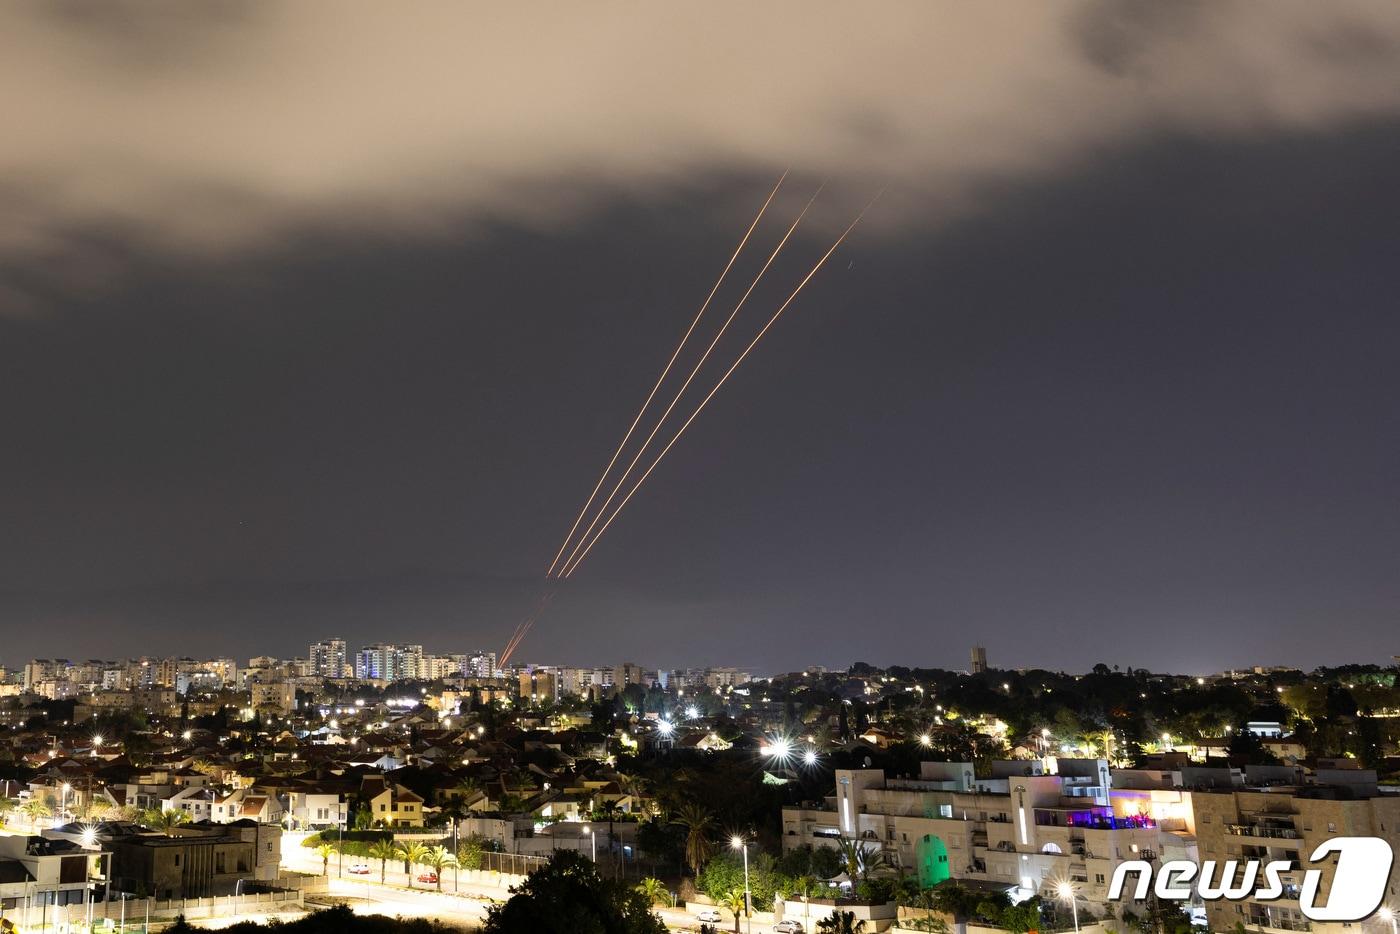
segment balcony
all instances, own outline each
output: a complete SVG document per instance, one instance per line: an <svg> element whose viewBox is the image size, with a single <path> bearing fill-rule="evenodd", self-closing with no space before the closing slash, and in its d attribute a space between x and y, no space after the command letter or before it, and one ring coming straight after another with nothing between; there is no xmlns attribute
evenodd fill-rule
<svg viewBox="0 0 1400 934"><path fill-rule="evenodd" d="M1060 827L1078 830L1111 830L1152 829L1158 825L1154 819L1144 816L1115 816L1109 807L1096 807L1087 809L1061 809L1037 808L1034 812L1035 825L1043 827Z"/></svg>
<svg viewBox="0 0 1400 934"><path fill-rule="evenodd" d="M1279 839L1298 840L1302 838L1300 834L1295 828L1280 826L1273 826L1262 824L1226 824L1227 833L1233 835L1269 839Z"/></svg>

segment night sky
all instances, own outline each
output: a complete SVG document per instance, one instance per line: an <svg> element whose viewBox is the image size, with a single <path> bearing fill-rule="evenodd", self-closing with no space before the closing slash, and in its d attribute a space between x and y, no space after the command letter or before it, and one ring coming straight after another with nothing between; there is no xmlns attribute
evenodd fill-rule
<svg viewBox="0 0 1400 934"><path fill-rule="evenodd" d="M805 198L826 178L822 199L734 326L750 336L866 198L888 185L882 200L680 441L533 630L517 659L552 664L742 665L761 672L854 662L964 667L971 644L986 644L993 665L1087 669L1097 661L1198 673L1244 664L1389 662L1400 642L1400 11L1391 4L1279 4L1265 22L1234 5L1052 4L1005 14L963 6L895 5L880 23L724 6L601 15L411 6L328 19L291 6L61 3L9 6L1 17L0 106L12 134L0 148L0 658L304 653L310 639L422 642L429 651L499 650L538 592L545 567L651 383L779 172L793 171L714 309L723 316Z"/></svg>

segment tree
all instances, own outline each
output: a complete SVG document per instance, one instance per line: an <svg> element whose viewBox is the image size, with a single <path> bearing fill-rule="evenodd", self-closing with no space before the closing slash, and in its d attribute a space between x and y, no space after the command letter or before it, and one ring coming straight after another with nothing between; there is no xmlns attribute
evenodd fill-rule
<svg viewBox="0 0 1400 934"><path fill-rule="evenodd" d="M36 797L31 797L22 804L19 809L29 820L32 828L37 828L37 824L40 819L52 816L52 809L43 799Z"/></svg>
<svg viewBox="0 0 1400 934"><path fill-rule="evenodd" d="M323 864L323 876L328 876L328 866L330 857L337 852L334 845L328 842L324 842L316 846L315 851L322 858Z"/></svg>
<svg viewBox="0 0 1400 934"><path fill-rule="evenodd" d="M485 934L594 934L665 934L666 927L653 913L645 897L634 888L618 881L602 879L591 861L572 851L560 851L547 865L531 874L507 902L490 908L483 930Z"/></svg>
<svg viewBox="0 0 1400 934"><path fill-rule="evenodd" d="M929 900L931 907L935 910L952 916L957 924L964 923L976 913L981 900L980 896L963 886L944 882L933 889Z"/></svg>
<svg viewBox="0 0 1400 934"><path fill-rule="evenodd" d="M693 872L698 875L704 863L714 850L709 835L715 824L713 815L696 803L687 803L678 810L671 820L686 829L685 852L686 863Z"/></svg>
<svg viewBox="0 0 1400 934"><path fill-rule="evenodd" d="M398 857L404 861L405 872L408 876L408 887L413 889L413 866L422 862L428 851L422 843L407 841L398 844L396 851Z"/></svg>
<svg viewBox="0 0 1400 934"><path fill-rule="evenodd" d="M859 934L865 930L865 921L856 919L853 911L836 911L831 915L819 921L815 929L822 934Z"/></svg>
<svg viewBox="0 0 1400 934"><path fill-rule="evenodd" d="M456 853L456 857L459 867L470 870L475 870L481 867L483 855L483 847L480 839L473 836L460 841Z"/></svg>
<svg viewBox="0 0 1400 934"><path fill-rule="evenodd" d="M422 864L433 869L436 880L437 891L441 893L442 885L442 873L444 869L456 867L456 858L454 854L442 846L436 846L426 849L420 860Z"/></svg>
<svg viewBox="0 0 1400 934"><path fill-rule="evenodd" d="M656 905L670 906L672 902L669 890L665 884L655 877L649 877L642 880L636 887L637 891L647 898L649 904Z"/></svg>
<svg viewBox="0 0 1400 934"><path fill-rule="evenodd" d="M175 828L191 821L190 814L183 810L164 810L158 807L142 810L139 819L139 823L148 829L164 833L169 836Z"/></svg>
<svg viewBox="0 0 1400 934"><path fill-rule="evenodd" d="M396 857L397 849L391 839L381 839L374 842L370 847L368 853L369 857L381 861L381 884L386 883L387 861Z"/></svg>
<svg viewBox="0 0 1400 934"><path fill-rule="evenodd" d="M884 857L877 844L844 837L837 840L837 849L843 859L847 871L853 878L863 881L869 877L870 873L884 864Z"/></svg>
<svg viewBox="0 0 1400 934"><path fill-rule="evenodd" d="M609 853L613 851L614 835L614 821L622 814L616 800L606 800L597 805L594 810L593 819L598 820L606 820L608 825L608 841Z"/></svg>
<svg viewBox="0 0 1400 934"><path fill-rule="evenodd" d="M745 891L737 887L728 891L718 901L719 905L732 913L734 921L734 934L739 934L740 926L740 918L746 907Z"/></svg>
<svg viewBox="0 0 1400 934"><path fill-rule="evenodd" d="M18 806L17 802L13 799L6 797L0 797L0 826L4 825L10 813L15 810Z"/></svg>

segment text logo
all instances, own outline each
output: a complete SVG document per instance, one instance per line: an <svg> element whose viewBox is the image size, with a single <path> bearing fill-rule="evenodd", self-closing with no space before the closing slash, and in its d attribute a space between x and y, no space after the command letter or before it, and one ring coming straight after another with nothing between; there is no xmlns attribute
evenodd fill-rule
<svg viewBox="0 0 1400 934"><path fill-rule="evenodd" d="M1165 861L1155 873L1151 864L1142 860L1122 862L1114 871L1108 894L1110 901L1121 898L1130 872L1137 875L1132 897L1138 900L1146 899L1150 887L1159 899L1188 901L1193 895L1192 882L1204 901L1246 899L1269 901L1281 897L1286 889L1281 875L1294 869L1292 861L1226 860L1217 874L1217 862L1210 859L1199 864L1188 860ZM1318 904L1322 869L1306 869L1298 898L1300 912L1313 921L1359 921L1373 914L1383 901L1394 855L1387 841L1372 837L1338 837L1323 842L1310 855L1309 862L1316 864L1336 853L1337 862L1326 904Z"/></svg>

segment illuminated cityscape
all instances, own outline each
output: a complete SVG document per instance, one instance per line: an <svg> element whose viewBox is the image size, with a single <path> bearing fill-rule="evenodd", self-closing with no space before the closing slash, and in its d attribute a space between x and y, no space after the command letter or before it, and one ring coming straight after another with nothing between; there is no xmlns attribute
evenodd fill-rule
<svg viewBox="0 0 1400 934"><path fill-rule="evenodd" d="M1400 4L1371 0L1175 3L1138 0L627 3L19 0L0 8L0 543L0 934L452 934L1400 934L1400 364Z"/></svg>

